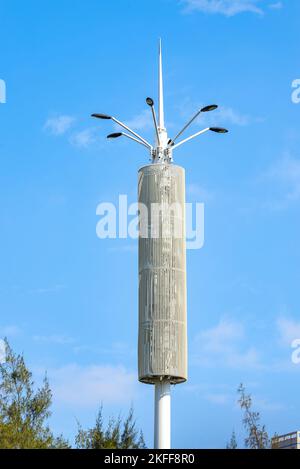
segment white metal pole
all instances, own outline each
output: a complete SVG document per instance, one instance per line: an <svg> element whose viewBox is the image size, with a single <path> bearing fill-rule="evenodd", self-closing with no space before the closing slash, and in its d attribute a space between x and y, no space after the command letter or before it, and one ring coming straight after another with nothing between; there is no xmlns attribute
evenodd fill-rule
<svg viewBox="0 0 300 469"><path fill-rule="evenodd" d="M177 145L171 146L172 150L173 150L181 145L194 138L212 129L209 128L206 128L202 130L183 140L176 144Z"/></svg>
<svg viewBox="0 0 300 469"><path fill-rule="evenodd" d="M155 384L155 411L154 434L154 449L171 449L171 405L170 384L170 380L164 380Z"/></svg>

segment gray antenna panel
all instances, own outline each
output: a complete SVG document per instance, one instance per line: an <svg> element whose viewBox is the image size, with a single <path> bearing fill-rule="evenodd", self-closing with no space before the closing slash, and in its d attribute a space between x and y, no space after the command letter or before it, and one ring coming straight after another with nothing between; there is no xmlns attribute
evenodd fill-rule
<svg viewBox="0 0 300 469"><path fill-rule="evenodd" d="M186 257L185 234L185 170L178 166L167 164L148 165L140 169L139 174L138 195L140 204L147 209L147 219L141 208L139 248L139 324L138 357L139 380L145 383L154 384L163 379L168 379L173 385L187 380L187 324L186 301Z"/></svg>

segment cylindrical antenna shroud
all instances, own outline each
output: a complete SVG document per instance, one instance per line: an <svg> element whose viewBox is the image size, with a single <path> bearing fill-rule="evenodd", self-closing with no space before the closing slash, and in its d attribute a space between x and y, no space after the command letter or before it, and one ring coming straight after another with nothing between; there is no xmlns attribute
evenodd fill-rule
<svg viewBox="0 0 300 469"><path fill-rule="evenodd" d="M168 379L173 385L187 380L187 320L186 297L186 254L185 231L185 170L181 167L168 164L154 164L143 167L139 170L138 193L140 215L139 238L139 320L138 361L139 381L155 385L158 381Z"/></svg>

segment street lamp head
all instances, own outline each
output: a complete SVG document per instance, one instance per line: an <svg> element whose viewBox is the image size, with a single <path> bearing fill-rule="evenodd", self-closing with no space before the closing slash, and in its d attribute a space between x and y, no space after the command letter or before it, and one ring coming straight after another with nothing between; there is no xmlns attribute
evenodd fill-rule
<svg viewBox="0 0 300 469"><path fill-rule="evenodd" d="M154 106L154 102L152 98L148 97L146 99L147 106L148 104L151 108L152 107Z"/></svg>
<svg viewBox="0 0 300 469"><path fill-rule="evenodd" d="M158 126L155 109L154 105L154 101L151 97L147 97L146 100L147 105L151 108L152 115L155 129L157 141L158 146L160 147L161 145L161 139Z"/></svg>
<svg viewBox="0 0 300 469"><path fill-rule="evenodd" d="M110 139L118 138L118 137L122 136L122 133L118 132L119 133L113 133L108 135L107 138Z"/></svg>
<svg viewBox="0 0 300 469"><path fill-rule="evenodd" d="M111 116L104 114L95 113L90 116L92 117L98 118L100 119L104 119L108 120L111 119Z"/></svg>
<svg viewBox="0 0 300 469"><path fill-rule="evenodd" d="M228 130L224 128L214 127L212 127L208 130L218 133L228 133Z"/></svg>
<svg viewBox="0 0 300 469"><path fill-rule="evenodd" d="M218 108L218 105L210 105L203 107L201 110L201 112L207 112L212 111Z"/></svg>

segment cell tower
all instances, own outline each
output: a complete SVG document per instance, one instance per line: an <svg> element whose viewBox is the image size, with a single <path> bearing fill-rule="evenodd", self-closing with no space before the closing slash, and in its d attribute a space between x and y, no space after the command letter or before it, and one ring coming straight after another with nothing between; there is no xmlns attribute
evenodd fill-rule
<svg viewBox="0 0 300 469"><path fill-rule="evenodd" d="M141 168L138 173L138 197L140 213L139 235L139 319L138 354L138 369L139 381L155 386L154 448L168 450L171 446L171 401L170 386L185 382L187 378L187 331L186 276L185 213L185 172L183 168L173 164L173 151L184 143L206 132L227 133L227 129L216 127L208 127L175 144L175 142L200 114L217 109L218 105L211 105L201 108L174 138L169 138L164 123L163 76L161 40L159 41L158 120L157 119L153 99L149 97L145 100L152 113L156 137L154 146L122 122L114 117L104 114L92 114L92 117L112 120L128 132L111 133L106 137L111 139L124 136L146 147L150 153L151 164Z"/></svg>

